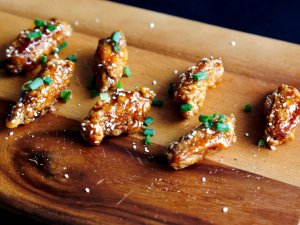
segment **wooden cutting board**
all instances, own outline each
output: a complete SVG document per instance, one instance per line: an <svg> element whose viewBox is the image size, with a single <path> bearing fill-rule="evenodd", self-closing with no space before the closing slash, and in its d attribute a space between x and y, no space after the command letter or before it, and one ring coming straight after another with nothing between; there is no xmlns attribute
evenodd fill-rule
<svg viewBox="0 0 300 225"><path fill-rule="evenodd" d="M30 73L25 76L8 76L4 70L0 70L0 115L1 119L0 140L1 157L0 172L0 206L31 217L44 223L103 224L298 224L300 219L300 130L295 133L296 141L280 146L276 151L256 147L257 141L262 136L264 124L263 105L265 96L284 82L299 88L300 68L299 60L300 46L166 15L109 2L92 0L37 1L29 0L25 4L15 0L0 0L0 60L4 59L5 49L20 30L31 26L34 18L56 17L67 20L73 25L74 33L68 40L69 47L61 52L62 57L76 53L79 59L71 86L74 98L53 114L48 114L35 123L12 130L5 128L4 123L10 102L18 99L21 85L35 75ZM98 147L91 147L82 140L78 132L80 123L96 100L91 98L86 87L92 75L91 66L98 38L110 35L116 29L121 29L125 32L129 45L129 63L134 76L122 80L126 89L142 86L150 86L165 103L162 108L152 108L150 114L155 120L156 135L153 139L153 143L146 152L140 135L128 137L108 138ZM223 82L214 89L209 91L201 114L220 113L228 114L234 113L237 119L237 143L227 150L210 155L202 163L180 171L170 169L161 154L163 149L198 124L197 117L189 120L180 119L167 92L168 84L176 78L174 70L182 72L201 58L209 56L221 56L226 70ZM242 111L246 103L253 104L253 112L248 114ZM222 212L225 206L229 209L227 213ZM133 149L133 143L137 144L137 149ZM235 46L230 45L232 41L236 42ZM151 84L156 79L157 85Z"/></svg>

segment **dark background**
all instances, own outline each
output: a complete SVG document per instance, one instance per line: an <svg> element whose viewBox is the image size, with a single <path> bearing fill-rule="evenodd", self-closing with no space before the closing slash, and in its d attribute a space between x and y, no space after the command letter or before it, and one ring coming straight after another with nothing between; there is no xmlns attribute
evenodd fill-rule
<svg viewBox="0 0 300 225"><path fill-rule="evenodd" d="M228 0L224 1L220 0L163 0L114 0L117 2L152 10L190 19L220 26L246 32L274 38L296 43L300 44L300 0L265 1L251 0L244 0L236 1ZM0 216L3 222L8 220L10 224L16 224L22 222L22 224L33 224L39 225L39 223L31 220L30 218L16 215L6 210L0 210Z"/></svg>
<svg viewBox="0 0 300 225"><path fill-rule="evenodd" d="M265 1L263 0L240 0L238 1L228 0L163 0L113 0L117 2L130 5L178 16L215 25L255 34L283 40L300 44L300 0Z"/></svg>

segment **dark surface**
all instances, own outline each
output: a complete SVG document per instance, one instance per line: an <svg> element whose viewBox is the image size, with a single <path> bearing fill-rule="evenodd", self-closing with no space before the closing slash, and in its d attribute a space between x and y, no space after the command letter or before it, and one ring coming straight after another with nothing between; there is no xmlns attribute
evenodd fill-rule
<svg viewBox="0 0 300 225"><path fill-rule="evenodd" d="M300 1L293 0L281 1L260 0L242 1L235 1L229 0L225 1L215 0L147 0L114 0L117 2L152 10L190 19L220 26L246 32L274 38L300 44Z"/></svg>

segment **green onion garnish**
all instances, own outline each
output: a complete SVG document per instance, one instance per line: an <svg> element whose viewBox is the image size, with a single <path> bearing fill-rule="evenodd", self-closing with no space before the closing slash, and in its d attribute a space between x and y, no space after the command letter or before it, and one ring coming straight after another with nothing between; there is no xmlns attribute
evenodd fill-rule
<svg viewBox="0 0 300 225"><path fill-rule="evenodd" d="M110 98L109 94L107 93L100 93L100 99L103 101L108 101Z"/></svg>
<svg viewBox="0 0 300 225"><path fill-rule="evenodd" d="M115 52L119 52L120 50L120 46L118 44L114 44L113 49Z"/></svg>
<svg viewBox="0 0 300 225"><path fill-rule="evenodd" d="M192 110L192 105L190 104L182 104L180 107L180 111L183 112L187 112Z"/></svg>
<svg viewBox="0 0 300 225"><path fill-rule="evenodd" d="M30 80L26 82L22 85L21 89L22 93L26 91L28 89L28 85L33 81L31 80Z"/></svg>
<svg viewBox="0 0 300 225"><path fill-rule="evenodd" d="M174 86L175 86L174 82L171 82L169 85L168 91L169 95L173 95L174 93Z"/></svg>
<svg viewBox="0 0 300 225"><path fill-rule="evenodd" d="M124 69L124 74L128 77L130 77L132 74L132 72L130 68L128 67L130 66L126 66Z"/></svg>
<svg viewBox="0 0 300 225"><path fill-rule="evenodd" d="M211 128L212 126L213 119L216 117L216 113L212 113L214 114L208 116L206 115L200 115L199 117L199 121L203 123L206 128Z"/></svg>
<svg viewBox="0 0 300 225"><path fill-rule="evenodd" d="M47 61L47 56L42 56L40 59L40 62L43 66Z"/></svg>
<svg viewBox="0 0 300 225"><path fill-rule="evenodd" d="M34 22L37 27L44 27L45 26L45 22L44 21L39 19L35 19Z"/></svg>
<svg viewBox="0 0 300 225"><path fill-rule="evenodd" d="M194 74L192 75L194 80L197 81L203 80L207 78L207 73L204 71L202 71L196 74Z"/></svg>
<svg viewBox="0 0 300 225"><path fill-rule="evenodd" d="M244 111L247 113L252 111L252 107L251 104L246 104L244 108Z"/></svg>
<svg viewBox="0 0 300 225"><path fill-rule="evenodd" d="M54 25L47 25L47 29L50 31L54 31L56 28L56 26Z"/></svg>
<svg viewBox="0 0 300 225"><path fill-rule="evenodd" d="M57 53L68 46L68 43L67 42L63 42L60 46L53 51L55 53Z"/></svg>
<svg viewBox="0 0 300 225"><path fill-rule="evenodd" d="M162 107L163 105L164 104L162 100L157 99L153 99L152 101L152 105L155 106Z"/></svg>
<svg viewBox="0 0 300 225"><path fill-rule="evenodd" d="M123 86L121 81L117 82L116 88L118 89L122 89L122 85Z"/></svg>
<svg viewBox="0 0 300 225"><path fill-rule="evenodd" d="M114 32L112 36L112 40L114 43L118 43L121 37L121 36L120 32Z"/></svg>
<svg viewBox="0 0 300 225"><path fill-rule="evenodd" d="M96 89L92 89L90 93L91 93L91 97L94 98L98 96L100 96L100 92Z"/></svg>
<svg viewBox="0 0 300 225"><path fill-rule="evenodd" d="M150 145L151 143L151 138L148 134L145 139L145 145Z"/></svg>
<svg viewBox="0 0 300 225"><path fill-rule="evenodd" d="M78 59L76 55L72 55L70 56L69 56L65 59L75 62L79 61L78 60Z"/></svg>
<svg viewBox="0 0 300 225"><path fill-rule="evenodd" d="M154 121L155 120L151 117L146 117L144 121L144 125L147 126L151 125Z"/></svg>
<svg viewBox="0 0 300 225"><path fill-rule="evenodd" d="M218 120L219 123L224 123L226 119L226 116L224 114L220 114Z"/></svg>
<svg viewBox="0 0 300 225"><path fill-rule="evenodd" d="M229 125L227 124L218 122L216 125L216 130L220 132L228 132L229 130Z"/></svg>
<svg viewBox="0 0 300 225"><path fill-rule="evenodd" d="M60 97L65 103L70 100L72 92L71 90L63 90L62 92L61 90Z"/></svg>
<svg viewBox="0 0 300 225"><path fill-rule="evenodd" d="M39 77L38 77L34 79L28 86L31 91L39 88L43 83L43 79Z"/></svg>
<svg viewBox="0 0 300 225"><path fill-rule="evenodd" d="M50 76L46 75L43 80L45 84L49 85L53 83L53 81Z"/></svg>
<svg viewBox="0 0 300 225"><path fill-rule="evenodd" d="M42 35L41 31L37 31L35 32L34 32L27 34L27 38L31 40L37 38L41 37Z"/></svg>
<svg viewBox="0 0 300 225"><path fill-rule="evenodd" d="M155 134L155 129L145 128L147 129L145 129L143 134L145 135L143 136L149 136L147 135L151 136L154 136Z"/></svg>
<svg viewBox="0 0 300 225"><path fill-rule="evenodd" d="M258 142L258 147L265 147L266 145L266 143L264 139L260 139Z"/></svg>

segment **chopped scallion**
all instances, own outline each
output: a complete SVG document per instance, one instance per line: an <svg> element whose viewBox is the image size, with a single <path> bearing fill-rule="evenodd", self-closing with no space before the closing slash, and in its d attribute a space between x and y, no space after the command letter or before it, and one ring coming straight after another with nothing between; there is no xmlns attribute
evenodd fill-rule
<svg viewBox="0 0 300 225"><path fill-rule="evenodd" d="M144 136L148 136L148 135L152 137L153 136L155 135L155 129L146 128L144 131Z"/></svg>
<svg viewBox="0 0 300 225"><path fill-rule="evenodd" d="M155 120L151 117L146 117L144 121L144 125L147 126L151 125L154 121Z"/></svg>
<svg viewBox="0 0 300 225"><path fill-rule="evenodd" d="M72 91L70 90L63 90L62 92L61 90L60 97L65 103L69 101L71 97Z"/></svg>
<svg viewBox="0 0 300 225"><path fill-rule="evenodd" d="M53 51L55 53L57 53L68 46L68 43L67 42L63 42L60 46Z"/></svg>
<svg viewBox="0 0 300 225"><path fill-rule="evenodd" d="M50 31L54 31L56 28L56 26L54 25L47 25L47 29Z"/></svg>
<svg viewBox="0 0 300 225"><path fill-rule="evenodd" d="M31 91L34 90L38 89L43 83L43 79L39 77L38 77L34 79L28 86Z"/></svg>
<svg viewBox="0 0 300 225"><path fill-rule="evenodd" d="M43 80L44 82L45 83L49 85L53 83L53 81L50 76L46 75L48 76L45 76Z"/></svg>
<svg viewBox="0 0 300 225"><path fill-rule="evenodd" d="M116 88L118 89L122 89L123 86L121 81L120 81L118 82L117 83Z"/></svg>
<svg viewBox="0 0 300 225"><path fill-rule="evenodd" d="M219 123L224 123L226 119L226 116L224 114L220 114L218 120Z"/></svg>
<svg viewBox="0 0 300 225"><path fill-rule="evenodd" d="M112 40L114 43L118 43L121 37L121 33L116 31L117 32L114 32L112 36Z"/></svg>
<svg viewBox="0 0 300 225"><path fill-rule="evenodd" d="M119 52L120 51L120 47L117 43L113 45L113 49L115 52Z"/></svg>
<svg viewBox="0 0 300 225"><path fill-rule="evenodd" d="M252 111L252 107L251 104L246 104L244 108L244 111L247 113Z"/></svg>
<svg viewBox="0 0 300 225"><path fill-rule="evenodd" d="M37 27L44 27L45 25L45 21L39 19L35 19L34 22Z"/></svg>
<svg viewBox="0 0 300 225"><path fill-rule="evenodd" d="M202 71L198 73L192 75L194 80L197 81L203 80L207 78L207 73L204 71Z"/></svg>
<svg viewBox="0 0 300 225"><path fill-rule="evenodd" d="M180 107L180 111L183 112L187 112L192 110L192 105L190 104L182 104Z"/></svg>
<svg viewBox="0 0 300 225"><path fill-rule="evenodd" d="M28 85L33 81L31 80L30 80L26 82L22 85L21 89L22 93L26 91L28 89Z"/></svg>
<svg viewBox="0 0 300 225"><path fill-rule="evenodd" d="M124 70L124 74L128 77L130 77L132 74L132 72L130 68L128 67L130 66L126 66Z"/></svg>
<svg viewBox="0 0 300 225"><path fill-rule="evenodd" d="M220 132L228 132L229 130L229 125L225 123L221 123L219 121L216 125L216 130Z"/></svg>
<svg viewBox="0 0 300 225"><path fill-rule="evenodd" d="M37 38L41 37L42 35L41 31L37 31L35 32L34 32L27 34L27 38L31 40Z"/></svg>
<svg viewBox="0 0 300 225"><path fill-rule="evenodd" d="M260 139L258 142L258 147L265 147L266 145L266 143L264 139Z"/></svg>
<svg viewBox="0 0 300 225"><path fill-rule="evenodd" d="M152 105L155 106L162 107L163 105L164 104L162 100L157 99L153 99L152 101Z"/></svg>
<svg viewBox="0 0 300 225"><path fill-rule="evenodd" d="M72 55L70 56L69 56L65 59L75 62L79 61L78 60L78 59L76 55Z"/></svg>
<svg viewBox="0 0 300 225"><path fill-rule="evenodd" d="M145 139L145 145L150 145L151 143L151 138L148 134Z"/></svg>
<svg viewBox="0 0 300 225"><path fill-rule="evenodd" d="M94 98L98 96L100 96L100 92L96 89L92 89L90 93L91 93L91 97Z"/></svg>
<svg viewBox="0 0 300 225"><path fill-rule="evenodd" d="M42 56L40 59L40 62L43 66L47 61L47 56Z"/></svg>

